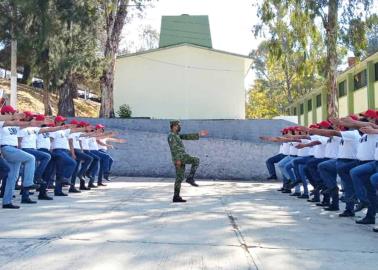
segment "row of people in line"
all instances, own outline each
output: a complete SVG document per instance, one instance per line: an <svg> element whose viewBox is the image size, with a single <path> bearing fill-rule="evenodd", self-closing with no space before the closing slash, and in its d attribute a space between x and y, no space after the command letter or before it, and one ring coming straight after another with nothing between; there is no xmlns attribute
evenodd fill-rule
<svg viewBox="0 0 378 270"><path fill-rule="evenodd" d="M75 120L66 125L67 119L61 116L51 117L30 112L18 113L13 107L6 105L1 108L0 123L0 144L1 148L0 167L1 196L3 200L2 207L6 209L16 209L20 207L12 203L18 179L21 178L21 203L32 204L37 203L29 197L37 189L39 200L52 200L48 193L49 188L54 189L54 196L68 196L63 190L63 186L69 186L68 193L79 193L83 190L104 186L103 179L108 180L112 166L113 160L107 151L108 148L113 148L111 142L123 143L123 139L116 138L117 132L105 132L105 126L100 124L93 126L88 123ZM80 181L79 189L76 188L76 181L77 177ZM97 185L94 184L97 177Z"/></svg>
<svg viewBox="0 0 378 270"><path fill-rule="evenodd" d="M269 179L277 179L275 163L282 174L283 186L279 191L304 199L321 207L326 211L339 211L339 200L345 201L345 209L338 217L354 217L356 212L367 208L366 217L356 221L357 224L375 224L375 219L377 207L378 169L378 111L369 110L359 115L351 115L347 117L338 119L331 119L305 127L301 126L289 127L282 130L282 136L276 137L260 137L265 141L281 143L279 154L267 159L266 164L270 175ZM314 189L309 193L308 183L312 185ZM337 180L339 176L341 183L341 188L339 188ZM340 189L344 193L340 199ZM376 233L378 228L373 228Z"/></svg>

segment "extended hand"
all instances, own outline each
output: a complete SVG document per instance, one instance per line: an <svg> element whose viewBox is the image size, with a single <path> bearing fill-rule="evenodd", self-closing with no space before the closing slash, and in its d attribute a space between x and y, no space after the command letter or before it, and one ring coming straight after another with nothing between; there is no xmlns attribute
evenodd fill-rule
<svg viewBox="0 0 378 270"><path fill-rule="evenodd" d="M306 148L305 147L305 145L303 144L297 144L299 145L295 146L295 148L300 149Z"/></svg>
<svg viewBox="0 0 378 270"><path fill-rule="evenodd" d="M182 164L181 161L182 160L176 160L175 163L176 167L179 168L180 168Z"/></svg>
<svg viewBox="0 0 378 270"><path fill-rule="evenodd" d="M202 137L208 136L208 131L207 130L203 130L199 132L199 136Z"/></svg>
<svg viewBox="0 0 378 270"><path fill-rule="evenodd" d="M370 126L366 126L361 128L360 127L360 131L363 133L368 134L378 134L378 130L377 130Z"/></svg>

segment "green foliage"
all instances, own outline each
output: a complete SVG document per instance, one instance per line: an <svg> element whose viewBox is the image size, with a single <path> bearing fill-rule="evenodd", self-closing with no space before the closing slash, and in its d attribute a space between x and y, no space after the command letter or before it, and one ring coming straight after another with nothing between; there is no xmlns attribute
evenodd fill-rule
<svg viewBox="0 0 378 270"><path fill-rule="evenodd" d="M132 111L130 106L126 104L124 104L119 107L119 111L116 113L118 114L120 118L130 118L132 115Z"/></svg>
<svg viewBox="0 0 378 270"><path fill-rule="evenodd" d="M264 89L263 82L257 81L254 86L249 92L249 97L248 101L246 105L246 117L252 119L270 119L275 116L277 116L281 113L277 107L277 103L281 103L281 102L285 103L285 97L281 95L273 95Z"/></svg>

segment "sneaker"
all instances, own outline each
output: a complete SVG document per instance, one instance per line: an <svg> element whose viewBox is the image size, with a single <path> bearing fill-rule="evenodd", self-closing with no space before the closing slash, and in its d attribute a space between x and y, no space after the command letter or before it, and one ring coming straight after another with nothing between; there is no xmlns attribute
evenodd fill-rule
<svg viewBox="0 0 378 270"><path fill-rule="evenodd" d="M339 214L339 217L353 217L356 215L354 213L349 210L345 210L343 213Z"/></svg>

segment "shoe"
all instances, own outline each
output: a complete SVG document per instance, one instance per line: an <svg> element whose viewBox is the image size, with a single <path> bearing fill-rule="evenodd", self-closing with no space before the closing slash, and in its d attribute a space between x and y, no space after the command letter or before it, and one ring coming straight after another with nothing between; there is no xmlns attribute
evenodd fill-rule
<svg viewBox="0 0 378 270"><path fill-rule="evenodd" d="M356 206L354 211L357 212L358 212L368 207L369 206L365 203L361 202L356 205L358 206Z"/></svg>
<svg viewBox="0 0 378 270"><path fill-rule="evenodd" d="M356 215L354 213L348 210L345 210L343 213L339 214L339 217L353 217Z"/></svg>
<svg viewBox="0 0 378 270"><path fill-rule="evenodd" d="M194 179L192 178L187 178L186 181L187 183L195 187L198 187L200 185L196 184L196 183Z"/></svg>
<svg viewBox="0 0 378 270"><path fill-rule="evenodd" d="M54 196L67 196L69 195L62 192L54 192Z"/></svg>
<svg viewBox="0 0 378 270"><path fill-rule="evenodd" d="M22 199L21 202L23 204L36 204L37 202L30 199L31 198L25 198L27 199Z"/></svg>
<svg viewBox="0 0 378 270"><path fill-rule="evenodd" d="M378 232L378 227L374 227L373 230L373 232Z"/></svg>
<svg viewBox="0 0 378 270"><path fill-rule="evenodd" d="M10 204L6 204L2 206L2 208L7 209L18 209L21 207L16 205Z"/></svg>
<svg viewBox="0 0 378 270"><path fill-rule="evenodd" d="M35 190L35 189L39 188L39 185L33 184L33 185L26 187L23 188L31 190L33 189Z"/></svg>
<svg viewBox="0 0 378 270"><path fill-rule="evenodd" d="M330 207L325 207L324 210L327 211L339 211L339 207L328 206Z"/></svg>
<svg viewBox="0 0 378 270"><path fill-rule="evenodd" d="M296 181L295 180L292 184L291 182L289 188L293 188L300 184L301 183L303 182L299 180Z"/></svg>
<svg viewBox="0 0 378 270"><path fill-rule="evenodd" d="M330 206L330 203L324 202L320 202L322 203L317 203L316 206L325 207Z"/></svg>
<svg viewBox="0 0 378 270"><path fill-rule="evenodd" d="M179 196L175 197L174 196L172 202L175 203L183 203L187 201L183 199Z"/></svg>
<svg viewBox="0 0 378 270"><path fill-rule="evenodd" d="M82 180L80 180L80 185L79 189L82 190L90 190L90 188L85 186L85 180L80 179Z"/></svg>
<svg viewBox="0 0 378 270"><path fill-rule="evenodd" d="M67 191L70 193L80 193L82 192L74 187L72 187Z"/></svg>
<svg viewBox="0 0 378 270"><path fill-rule="evenodd" d="M89 183L88 186L90 188L97 188L97 186L92 183Z"/></svg>
<svg viewBox="0 0 378 270"><path fill-rule="evenodd" d="M314 203L319 203L320 201L320 199L317 199L313 198L306 201Z"/></svg>
<svg viewBox="0 0 378 270"><path fill-rule="evenodd" d="M291 190L289 189L285 189L281 192L284 193L288 193L286 194L291 193Z"/></svg>
<svg viewBox="0 0 378 270"><path fill-rule="evenodd" d="M358 220L354 221L357 223L355 224L361 224L366 225L371 224L375 224L375 219L366 218L365 216L365 218Z"/></svg>
<svg viewBox="0 0 378 270"><path fill-rule="evenodd" d="M39 194L38 196L38 200L52 200L54 199L46 194Z"/></svg>
<svg viewBox="0 0 378 270"><path fill-rule="evenodd" d="M300 194L302 193L298 193L296 192L289 195L290 196L294 196L292 197L297 196L297 197L302 195Z"/></svg>
<svg viewBox="0 0 378 270"><path fill-rule="evenodd" d="M101 183L97 183L97 186L108 186L105 184Z"/></svg>
<svg viewBox="0 0 378 270"><path fill-rule="evenodd" d="M277 180L277 176L270 176L266 179L269 180Z"/></svg>
<svg viewBox="0 0 378 270"><path fill-rule="evenodd" d="M302 195L297 197L297 198L302 199L309 199L309 195L302 194Z"/></svg>
<svg viewBox="0 0 378 270"><path fill-rule="evenodd" d="M284 189L284 187L281 187L281 188L276 191L278 191L282 192Z"/></svg>

